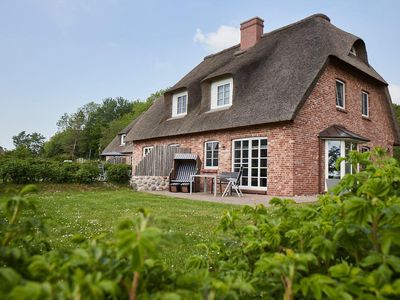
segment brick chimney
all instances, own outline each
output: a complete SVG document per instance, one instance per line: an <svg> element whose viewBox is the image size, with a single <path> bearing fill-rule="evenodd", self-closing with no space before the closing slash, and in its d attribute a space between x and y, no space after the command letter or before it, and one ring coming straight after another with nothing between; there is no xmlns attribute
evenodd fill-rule
<svg viewBox="0 0 400 300"><path fill-rule="evenodd" d="M240 50L244 51L250 48L256 44L260 39L263 33L263 26L264 20L258 17L255 17L251 19L241 23L241 33Z"/></svg>

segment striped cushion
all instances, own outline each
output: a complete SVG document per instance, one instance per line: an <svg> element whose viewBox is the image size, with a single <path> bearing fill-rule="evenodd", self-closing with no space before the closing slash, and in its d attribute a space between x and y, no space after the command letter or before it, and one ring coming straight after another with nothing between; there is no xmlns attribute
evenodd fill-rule
<svg viewBox="0 0 400 300"><path fill-rule="evenodd" d="M171 180L171 182L175 182L186 183L190 182L191 180L190 176L196 174L196 162L194 161L189 161L187 162L181 162L177 168L176 177L175 179Z"/></svg>

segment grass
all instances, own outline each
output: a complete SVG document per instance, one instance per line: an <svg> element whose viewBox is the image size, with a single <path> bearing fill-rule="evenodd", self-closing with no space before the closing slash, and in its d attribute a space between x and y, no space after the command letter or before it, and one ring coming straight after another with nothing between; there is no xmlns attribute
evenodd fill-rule
<svg viewBox="0 0 400 300"><path fill-rule="evenodd" d="M163 251L162 255L166 262L173 268L182 266L185 259L198 251L196 245L200 243L210 243L218 237L215 232L224 211L236 207L230 205L173 198L143 193L135 192L128 188L111 186L96 185L92 186L79 185L42 185L39 194L31 195L36 201L38 210L46 216L48 222L50 242L53 247L59 248L72 246L71 238L74 234L79 233L90 239L101 234L112 235L116 227L120 221L135 216L140 208L146 208L154 218L154 225L165 230L181 234L185 239L172 245Z"/></svg>

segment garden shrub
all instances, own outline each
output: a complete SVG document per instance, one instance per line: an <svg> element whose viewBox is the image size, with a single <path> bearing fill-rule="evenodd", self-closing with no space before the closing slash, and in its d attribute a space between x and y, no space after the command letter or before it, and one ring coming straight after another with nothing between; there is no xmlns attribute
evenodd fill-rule
<svg viewBox="0 0 400 300"><path fill-rule="evenodd" d="M97 165L90 163L85 163L81 164L73 162L60 162L48 159L36 158L31 158L21 159L13 157L4 157L0 159L0 177L3 182L10 182L18 184L34 183L39 182L66 183L92 183L97 179L99 172Z"/></svg>
<svg viewBox="0 0 400 300"><path fill-rule="evenodd" d="M90 163L84 163L85 164L81 164L80 168L77 171L75 175L76 179L77 182L82 183L93 183L99 176L99 170L98 166Z"/></svg>
<svg viewBox="0 0 400 300"><path fill-rule="evenodd" d="M166 232L152 226L152 218L143 209L137 218L122 222L111 240L100 238L88 242L80 235L72 238L79 246L70 249L48 250L40 216L21 212L33 209L35 205L24 195L33 189L28 187L7 199L0 212L0 267L0 299L9 299L142 299L353 299L400 299L400 166L395 159L383 157L379 149L373 153L351 153L348 161L354 165L363 164L364 170L354 174L347 174L332 192L322 196L318 203L310 205L297 205L291 200L275 198L271 200L272 208L260 205L227 211L221 219L219 230L221 236L217 243L198 245L202 254L190 257L183 270L171 270L158 257L164 243L178 242L171 232Z"/></svg>
<svg viewBox="0 0 400 300"><path fill-rule="evenodd" d="M111 182L124 184L128 182L130 178L131 166L126 164L110 164L106 166L106 168L107 180Z"/></svg>

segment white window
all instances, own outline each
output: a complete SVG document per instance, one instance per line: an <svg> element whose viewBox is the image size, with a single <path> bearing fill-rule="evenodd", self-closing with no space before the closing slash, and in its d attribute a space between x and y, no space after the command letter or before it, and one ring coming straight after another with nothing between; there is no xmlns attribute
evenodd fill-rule
<svg viewBox="0 0 400 300"><path fill-rule="evenodd" d="M149 146L147 147L143 147L143 157L145 157L152 151L153 147L154 146Z"/></svg>
<svg viewBox="0 0 400 300"><path fill-rule="evenodd" d="M187 114L188 96L188 95L187 91L184 92L176 94L173 95L172 104L172 117L174 117L183 116Z"/></svg>
<svg viewBox="0 0 400 300"><path fill-rule="evenodd" d="M217 141L209 141L205 143L205 167L208 168L217 168L218 166L219 146L219 142Z"/></svg>
<svg viewBox="0 0 400 300"><path fill-rule="evenodd" d="M353 142L348 141L332 140L327 140L325 143L325 161L326 179L340 179L346 174L351 174L355 171L352 165L346 161L342 161L339 167L340 168L336 168L336 163L338 158L343 157L348 157L350 151L357 151L357 144Z"/></svg>
<svg viewBox="0 0 400 300"><path fill-rule="evenodd" d="M127 143L125 143L126 134L122 134L120 137L120 145L123 146Z"/></svg>
<svg viewBox="0 0 400 300"><path fill-rule="evenodd" d="M176 143L172 143L174 144L170 144L167 146L172 147L180 147L180 144Z"/></svg>
<svg viewBox="0 0 400 300"><path fill-rule="evenodd" d="M243 172L241 180L241 187L258 190L266 190L267 186L267 138L252 138L246 139L234 140L232 145L233 171L238 172L243 165Z"/></svg>
<svg viewBox="0 0 400 300"><path fill-rule="evenodd" d="M336 80L336 107L343 109L345 109L345 83L339 80Z"/></svg>
<svg viewBox="0 0 400 300"><path fill-rule="evenodd" d="M350 51L350 55L351 54L355 56L357 55L355 47L353 46Z"/></svg>
<svg viewBox="0 0 400 300"><path fill-rule="evenodd" d="M214 82L211 85L211 109L222 108L224 107L228 107L232 105L233 85L233 78L223 80Z"/></svg>
<svg viewBox="0 0 400 300"><path fill-rule="evenodd" d="M368 93L363 91L361 94L361 100L362 112L362 116L367 117L369 117L369 95Z"/></svg>

